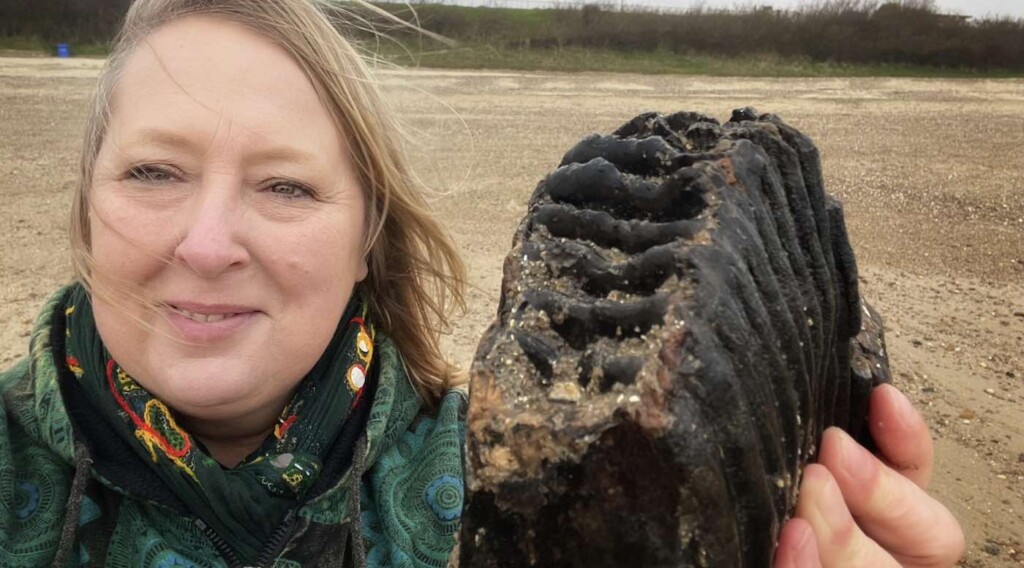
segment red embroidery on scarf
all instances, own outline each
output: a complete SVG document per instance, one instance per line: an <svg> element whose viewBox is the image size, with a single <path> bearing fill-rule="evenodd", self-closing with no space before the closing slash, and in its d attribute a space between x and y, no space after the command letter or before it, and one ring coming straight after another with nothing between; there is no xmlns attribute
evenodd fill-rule
<svg viewBox="0 0 1024 568"><path fill-rule="evenodd" d="M183 435L184 441L184 447L179 450L175 449L164 436L135 413L116 387L114 380L114 372L115 360L109 359L107 365L107 379L109 388L118 404L129 416L137 428L147 433L152 440L156 441L163 451L168 455L174 458L183 458L191 449L191 437L186 434Z"/></svg>
<svg viewBox="0 0 1024 568"><path fill-rule="evenodd" d="M276 425L274 431L276 436L279 440L284 438L290 428L296 423L298 419L298 415L292 415L288 417L288 418Z"/></svg>

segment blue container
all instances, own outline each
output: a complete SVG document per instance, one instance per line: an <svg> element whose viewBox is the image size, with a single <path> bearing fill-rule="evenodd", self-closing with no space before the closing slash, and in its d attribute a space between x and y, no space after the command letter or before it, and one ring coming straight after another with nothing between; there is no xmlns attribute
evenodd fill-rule
<svg viewBox="0 0 1024 568"><path fill-rule="evenodd" d="M70 57L70 52L68 44L64 43L57 43L57 58L66 58Z"/></svg>

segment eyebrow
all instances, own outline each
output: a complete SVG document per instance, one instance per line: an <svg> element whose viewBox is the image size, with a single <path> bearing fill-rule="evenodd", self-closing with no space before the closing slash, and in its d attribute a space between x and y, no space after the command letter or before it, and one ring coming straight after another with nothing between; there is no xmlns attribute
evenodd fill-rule
<svg viewBox="0 0 1024 568"><path fill-rule="evenodd" d="M128 145L150 144L177 149L194 150L201 149L199 144L188 137L175 132L154 128L147 128L133 133L127 140Z"/></svg>
<svg viewBox="0 0 1024 568"><path fill-rule="evenodd" d="M206 141L202 142L177 132L158 128L146 128L134 133L128 140L129 145L150 144L172 149L204 153L206 149ZM247 155L245 159L246 162L288 162L304 164L314 164L318 162L317 158L307 152L288 146L275 146L264 148Z"/></svg>

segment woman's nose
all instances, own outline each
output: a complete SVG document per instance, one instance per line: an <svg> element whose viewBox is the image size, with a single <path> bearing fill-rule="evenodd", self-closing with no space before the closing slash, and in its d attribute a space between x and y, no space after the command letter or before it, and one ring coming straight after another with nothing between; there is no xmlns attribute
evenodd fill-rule
<svg viewBox="0 0 1024 568"><path fill-rule="evenodd" d="M196 195L189 221L183 229L183 235L174 252L175 259L181 262L203 278L215 278L228 271L247 265L250 259L249 252L241 237L240 225L242 221L241 202L236 193L222 190L210 191L205 188Z"/></svg>

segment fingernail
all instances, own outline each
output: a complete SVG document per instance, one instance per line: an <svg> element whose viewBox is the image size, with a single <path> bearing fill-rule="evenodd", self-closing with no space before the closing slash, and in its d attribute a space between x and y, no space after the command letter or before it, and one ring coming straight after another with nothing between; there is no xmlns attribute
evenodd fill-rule
<svg viewBox="0 0 1024 568"><path fill-rule="evenodd" d="M859 485L866 485L872 482L877 474L878 463L876 458L845 432L837 430L839 438L839 447L843 473Z"/></svg>
<svg viewBox="0 0 1024 568"><path fill-rule="evenodd" d="M896 426L902 429L909 429L911 426L911 417L915 415L916 411L908 397L898 389L894 387L890 387L886 389L891 405L896 412L895 413L897 422Z"/></svg>

